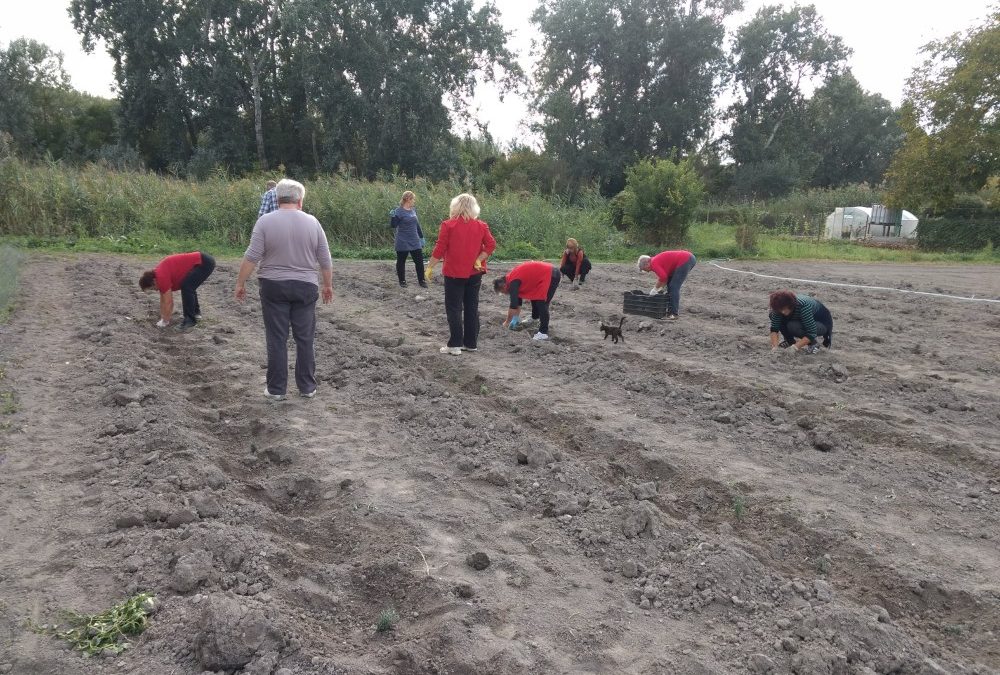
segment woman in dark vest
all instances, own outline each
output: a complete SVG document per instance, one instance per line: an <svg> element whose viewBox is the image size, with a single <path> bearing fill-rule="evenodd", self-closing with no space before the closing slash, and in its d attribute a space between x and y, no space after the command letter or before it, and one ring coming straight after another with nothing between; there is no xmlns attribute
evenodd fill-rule
<svg viewBox="0 0 1000 675"><path fill-rule="evenodd" d="M411 191L405 191L401 198L399 207L390 211L390 226L395 230L396 269L400 287L406 287L405 272L405 264L408 256L412 257L415 267L417 279L420 286L426 288L427 284L424 278L423 246L426 244L420 227L415 209L415 194Z"/></svg>

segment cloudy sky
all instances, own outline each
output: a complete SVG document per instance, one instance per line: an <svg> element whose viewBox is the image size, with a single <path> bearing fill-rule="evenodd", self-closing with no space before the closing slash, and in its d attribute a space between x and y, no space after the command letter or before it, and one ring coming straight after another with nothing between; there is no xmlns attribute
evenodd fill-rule
<svg viewBox="0 0 1000 675"><path fill-rule="evenodd" d="M814 0L829 31L842 37L853 50L850 66L863 87L884 96L894 104L899 104L904 92L905 80L920 61L919 48L927 42L967 28L986 16L997 0L950 0L946 2L916 2L912 0ZM0 15L0 46L21 35L41 41L66 55L65 66L76 88L96 95L113 96L112 63L105 53L85 54L67 13L68 0L33 0L28 3L10 3ZM486 121L496 140L506 143L518 138L526 141L529 135L524 123L528 115L527 101L518 96L508 96L501 102L493 88L483 87L474 101L477 118ZM535 5L531 0L497 0L505 26L513 33L511 47L521 54L522 66L530 72L532 65L532 42L538 37L528 21ZM793 5L790 1L745 0L746 11L728 22L732 29L745 22L761 7L767 4Z"/></svg>

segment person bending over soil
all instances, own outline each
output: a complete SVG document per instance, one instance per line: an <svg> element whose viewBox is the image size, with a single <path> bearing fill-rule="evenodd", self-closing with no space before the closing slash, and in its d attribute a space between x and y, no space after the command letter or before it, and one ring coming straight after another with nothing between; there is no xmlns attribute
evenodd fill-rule
<svg viewBox="0 0 1000 675"><path fill-rule="evenodd" d="M508 294L510 298L510 304L504 326L509 327L518 325L521 305L525 299L531 301L532 311L532 322L540 322L538 332L533 336L533 340L549 340L550 304L561 280L561 271L551 264L539 261L529 261L516 266L504 277L494 280L494 292Z"/></svg>
<svg viewBox="0 0 1000 675"><path fill-rule="evenodd" d="M203 252L193 252L167 256L152 270L144 272L139 279L139 285L142 290L148 292L156 288L160 293L160 319L156 325L163 329L170 324L174 307L173 292L181 291L183 315L182 330L194 326L201 317L201 311L197 291L198 287L211 275L215 268L215 261L213 257Z"/></svg>
<svg viewBox="0 0 1000 675"><path fill-rule="evenodd" d="M790 346L797 351L803 350L808 354L813 354L819 351L818 338L822 337L823 347L830 348L832 341L833 320L829 310L819 301L806 295L796 294L788 290L780 290L772 293L769 300L770 342L772 351ZM782 339L779 343L779 335Z"/></svg>
<svg viewBox="0 0 1000 675"><path fill-rule="evenodd" d="M640 256L637 264L639 271L651 271L655 273L658 279L656 285L650 291L650 295L661 293L665 287L669 291L668 312L666 318L670 320L676 320L679 314L681 286L696 263L696 257L688 251L682 250L668 250L651 257L647 255Z"/></svg>
<svg viewBox="0 0 1000 675"><path fill-rule="evenodd" d="M560 272L568 278L571 283L583 284L587 275L592 270L592 265L584 251L579 245L576 239L568 238L566 244L566 249L565 249L560 262Z"/></svg>

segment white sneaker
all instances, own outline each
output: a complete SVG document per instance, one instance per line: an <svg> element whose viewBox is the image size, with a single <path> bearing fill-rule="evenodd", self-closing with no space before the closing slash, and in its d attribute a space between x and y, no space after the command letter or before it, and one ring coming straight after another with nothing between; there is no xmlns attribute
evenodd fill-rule
<svg viewBox="0 0 1000 675"><path fill-rule="evenodd" d="M443 354L454 355L461 355L463 350L459 347L451 347L445 346L440 348L439 352Z"/></svg>
<svg viewBox="0 0 1000 675"><path fill-rule="evenodd" d="M479 348L470 348L466 347L462 346L464 347L460 347L461 350L467 352L477 352Z"/></svg>
<svg viewBox="0 0 1000 675"><path fill-rule="evenodd" d="M307 393L301 392L299 393L300 397L309 399L313 398L316 394L316 390Z"/></svg>
<svg viewBox="0 0 1000 675"><path fill-rule="evenodd" d="M538 341L550 340L548 335L544 333L539 332L534 335L532 339Z"/></svg>
<svg viewBox="0 0 1000 675"><path fill-rule="evenodd" d="M282 394L271 394L268 389L266 384L263 392L265 397L272 401L277 402L286 400L286 395Z"/></svg>

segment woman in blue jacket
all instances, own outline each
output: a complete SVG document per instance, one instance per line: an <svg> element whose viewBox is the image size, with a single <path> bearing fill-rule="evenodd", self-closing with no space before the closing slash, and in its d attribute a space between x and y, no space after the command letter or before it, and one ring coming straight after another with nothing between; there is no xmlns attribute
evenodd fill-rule
<svg viewBox="0 0 1000 675"><path fill-rule="evenodd" d="M400 201L400 206L390 211L390 224L395 232L395 248L397 256L396 269L400 287L406 287L405 272L405 264L408 256L412 256L414 263L418 282L420 286L426 288L427 284L424 278L423 246L426 244L420 227L415 209L415 194L411 191L404 191Z"/></svg>

